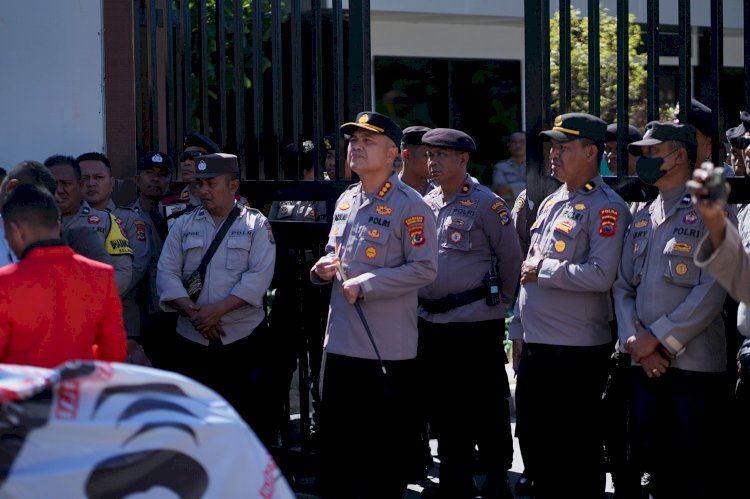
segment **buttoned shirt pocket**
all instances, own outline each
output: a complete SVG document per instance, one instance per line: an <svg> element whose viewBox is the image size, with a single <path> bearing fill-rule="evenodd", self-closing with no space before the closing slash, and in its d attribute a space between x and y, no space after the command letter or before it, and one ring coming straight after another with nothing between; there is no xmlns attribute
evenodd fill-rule
<svg viewBox="0 0 750 499"><path fill-rule="evenodd" d="M442 236L441 247L461 251L471 251L471 242L470 233L475 220L470 217L452 217L446 221L442 230Z"/></svg>
<svg viewBox="0 0 750 499"><path fill-rule="evenodd" d="M188 236L182 240L182 249L184 262L183 266L185 275L188 275L197 269L202 258L203 252L203 238L199 236Z"/></svg>
<svg viewBox="0 0 750 499"><path fill-rule="evenodd" d="M234 270L244 270L248 265L248 256L251 246L251 235L249 232L247 235L227 237L227 253L226 268Z"/></svg>
<svg viewBox="0 0 750 499"><path fill-rule="evenodd" d="M676 238L672 238L666 244L663 252L666 262L663 276L666 281L678 286L689 287L693 287L699 283L700 274L700 270L694 263L693 256L697 243L693 240L683 240Z"/></svg>
<svg viewBox="0 0 750 499"><path fill-rule="evenodd" d="M552 236L547 250L545 256L562 261L572 261L578 241L581 236L582 226L581 222L566 218L562 218L555 221L554 230L551 235Z"/></svg>
<svg viewBox="0 0 750 499"><path fill-rule="evenodd" d="M384 267L387 260L387 242L390 235L390 230L376 225L366 225L363 229L353 260L359 262L378 267Z"/></svg>

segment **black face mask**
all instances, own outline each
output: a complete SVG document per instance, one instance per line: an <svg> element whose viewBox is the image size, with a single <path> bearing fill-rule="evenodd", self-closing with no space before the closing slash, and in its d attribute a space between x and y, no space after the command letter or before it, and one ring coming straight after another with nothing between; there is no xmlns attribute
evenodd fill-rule
<svg viewBox="0 0 750 499"><path fill-rule="evenodd" d="M660 170L666 158L678 150L679 149L674 149L662 157L640 157L636 163L636 169L637 175L645 184L653 185L667 173L676 165L666 170Z"/></svg>
<svg viewBox="0 0 750 499"><path fill-rule="evenodd" d="M660 157L649 158L645 157L641 157L637 160L636 167L637 176L645 183L651 185L655 184L660 179L668 172L660 169L664 162L664 158Z"/></svg>

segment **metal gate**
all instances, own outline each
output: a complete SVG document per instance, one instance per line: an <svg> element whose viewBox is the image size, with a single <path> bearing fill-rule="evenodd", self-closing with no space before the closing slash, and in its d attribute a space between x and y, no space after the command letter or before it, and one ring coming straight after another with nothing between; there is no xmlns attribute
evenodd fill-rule
<svg viewBox="0 0 750 499"><path fill-rule="evenodd" d="M527 184L530 199L537 203L558 186L544 173L543 150L539 134L555 117L550 115L551 87L558 86L560 98L560 113L567 112L571 101L571 7L571 0L559 0L560 21L559 26L559 81L550 81L550 0L526 0L525 5L525 114L529 138L527 154L528 175ZM618 177L605 177L606 181L628 201L642 201L641 189L625 189L630 182L626 176L627 147L629 62L627 41L629 25L629 0L618 0L616 9L617 27L617 113L618 135ZM723 65L723 0L710 0L710 43L705 55L709 61L703 92L707 97L703 103L713 110L714 124L717 130L724 130L723 98L720 91ZM677 46L679 66L677 90L680 122L689 122L690 103L693 92L693 69L691 65L691 0L676 0L679 20L676 33L671 34ZM659 119L658 61L664 36L659 17L660 0L647 0L646 52L647 60L647 109L648 121ZM589 114L600 116L599 0L587 0L588 12L588 90ZM750 4L744 1L744 21L745 73L744 106L740 101L737 112L750 103L750 23ZM732 189L730 202L746 202L750 200L750 191L744 178L729 179ZM713 159L717 165L725 160L719 144L714 141ZM729 116L728 121L733 125L739 122L738 116Z"/></svg>
<svg viewBox="0 0 750 499"><path fill-rule="evenodd" d="M134 0L134 36L137 151L162 150L176 158L181 151L183 137L192 130L212 137L224 151L238 155L242 173L240 192L252 205L267 214L272 201L326 201L328 213L333 213L333 203L351 181L340 179L343 170L342 143L336 148L336 179L323 180L324 136L339 137L338 126L348 118L371 107L370 0L351 2L345 12L339 0ZM330 226L329 222L272 222L277 248L277 271L273 288L291 290L299 300L285 314L296 318L293 356L299 356L299 400L303 451L310 435L309 394L309 368L304 353L307 332L325 327L326 311L305 307L313 292L321 295L313 298L327 308L326 291L307 289L310 255L320 254ZM304 141L312 141L315 180L301 180L300 158ZM288 446L290 438L282 427L282 446Z"/></svg>

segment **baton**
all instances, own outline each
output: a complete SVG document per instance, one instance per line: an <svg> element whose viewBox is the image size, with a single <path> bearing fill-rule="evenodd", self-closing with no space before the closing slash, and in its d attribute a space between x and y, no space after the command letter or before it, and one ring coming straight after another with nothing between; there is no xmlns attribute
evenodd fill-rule
<svg viewBox="0 0 750 499"><path fill-rule="evenodd" d="M362 309L359 299L353 303L364 328L365 329L371 344L379 362L382 371L384 375L388 375L386 369L379 352L365 316ZM339 281L343 283L346 279L343 267L341 261L339 260L336 265L337 266L336 275ZM336 256L338 256L338 246L336 249Z"/></svg>

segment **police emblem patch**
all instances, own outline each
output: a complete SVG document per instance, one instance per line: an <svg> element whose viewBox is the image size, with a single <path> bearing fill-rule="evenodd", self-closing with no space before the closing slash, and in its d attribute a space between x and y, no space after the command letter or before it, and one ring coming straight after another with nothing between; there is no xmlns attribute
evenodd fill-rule
<svg viewBox="0 0 750 499"><path fill-rule="evenodd" d="M339 204L338 208L343 211L347 210L350 208L350 204L346 201L343 201L343 202Z"/></svg>
<svg viewBox="0 0 750 499"><path fill-rule="evenodd" d="M88 223L91 224L99 224L101 221L100 217L99 217L96 215L90 215L88 219Z"/></svg>
<svg viewBox="0 0 750 499"><path fill-rule="evenodd" d="M686 214L683 219L683 222L687 224L693 224L698 220L698 216L696 212L692 210Z"/></svg>
<svg viewBox="0 0 750 499"><path fill-rule="evenodd" d="M461 233L457 231L455 231L450 234L450 240L454 243L459 243L462 239L463 237Z"/></svg>
<svg viewBox="0 0 750 499"><path fill-rule="evenodd" d="M377 255L377 250L373 247L367 247L365 251L365 256L366 254L367 258L372 259L376 257Z"/></svg>
<svg viewBox="0 0 750 499"><path fill-rule="evenodd" d="M375 207L375 211L380 215L391 215L393 212L393 208L390 207L385 205L379 205Z"/></svg>
<svg viewBox="0 0 750 499"><path fill-rule="evenodd" d="M675 267L675 273L679 276L683 276L687 274L688 270L688 266L686 263L682 262L678 263Z"/></svg>
<svg viewBox="0 0 750 499"><path fill-rule="evenodd" d="M565 250L566 246L565 242L561 240L559 240L555 242L554 246L555 250L559 253L561 253Z"/></svg>
<svg viewBox="0 0 750 499"><path fill-rule="evenodd" d="M204 171L207 169L207 165L205 161L203 160L201 160L198 164L197 166L198 170L203 171Z"/></svg>
<svg viewBox="0 0 750 499"><path fill-rule="evenodd" d="M380 232L378 229L374 228L372 229L370 229L367 233L370 237L375 238L380 238L381 233Z"/></svg>
<svg viewBox="0 0 750 499"><path fill-rule="evenodd" d="M607 208L600 210L600 218L599 235L605 237L610 237L616 234L616 227L619 216L619 212L617 210L610 208Z"/></svg>

